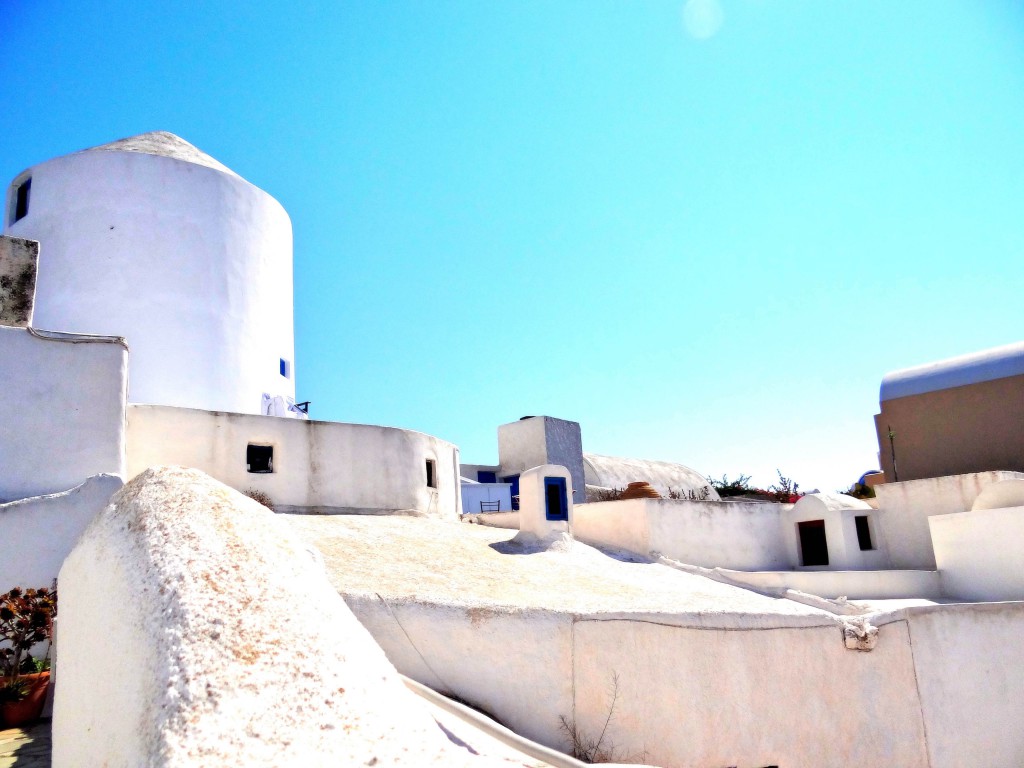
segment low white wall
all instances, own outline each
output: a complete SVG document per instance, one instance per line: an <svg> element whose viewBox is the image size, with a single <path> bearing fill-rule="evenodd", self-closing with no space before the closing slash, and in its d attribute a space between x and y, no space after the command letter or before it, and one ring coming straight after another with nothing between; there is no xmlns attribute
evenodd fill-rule
<svg viewBox="0 0 1024 768"><path fill-rule="evenodd" d="M512 729L555 748L568 748L559 717L574 718L581 734L595 738L608 715L614 678L618 680L618 698L606 742L617 745L616 755L662 766L779 765L811 767L861 765L943 768L978 764L981 756L996 755L990 765L1014 765L1024 743L1015 725L1023 714L1024 665L1015 635L1024 619L1024 605L1003 615L987 606L942 606L907 623L901 611L880 624L878 645L869 653L846 650L837 625L797 626L781 618L751 623L747 630L716 625L711 616L704 626L674 626L672 616L645 615L589 618L554 612L463 607L349 596L346 600L401 672L438 689L452 693L493 714ZM988 683L1007 662L1016 670L988 696ZM959 662L979 648L964 668Z"/></svg>
<svg viewBox="0 0 1024 768"><path fill-rule="evenodd" d="M984 488L998 481L1024 477L1024 472L994 471L932 478L902 482L885 483L874 487L879 508L879 519L885 540L891 567L903 569L935 569L936 563L928 523L928 516L956 513L970 510L975 500Z"/></svg>
<svg viewBox="0 0 1024 768"><path fill-rule="evenodd" d="M579 729L591 738L600 733L609 710L613 677L618 681L618 701L606 735L623 756L636 755L645 763L662 766L779 766L814 768L866 765L924 768L928 764L907 628L883 626L876 648L868 653L846 650L837 627L770 627L746 630L672 626L666 621L578 621L573 636L575 715Z"/></svg>
<svg viewBox="0 0 1024 768"><path fill-rule="evenodd" d="M878 599L911 598L938 599L943 595L938 571L914 570L895 570L813 571L809 570L789 571L754 572L721 570L722 575L734 582L745 584L757 589L792 589L830 599L843 596L853 599Z"/></svg>
<svg viewBox="0 0 1024 768"><path fill-rule="evenodd" d="M1019 725L1024 721L1024 646L1024 602L920 607L905 609L912 639L916 677L924 715L931 768L963 768L967 766L1020 766L1024 755L1024 733Z"/></svg>
<svg viewBox="0 0 1024 768"><path fill-rule="evenodd" d="M82 485L60 493L30 498L0 505L0 594L16 586L28 588L48 587L57 576L62 564L89 523L123 484L120 477L102 474L88 478Z"/></svg>
<svg viewBox="0 0 1024 768"><path fill-rule="evenodd" d="M700 626L683 626L671 615L574 616L555 612L465 607L348 596L346 600L401 672L488 711L514 730L555 748L568 748L559 717L574 718L580 734L595 738L607 719L616 680L618 697L605 744L616 745L616 756L668 767L781 765L808 768L872 765L906 768L959 768L970 765L1019 765L1024 739L1018 726L1024 714L1024 650L1018 640L1024 629L1024 603L937 606L906 609L876 618L880 632L874 651L846 650L838 624L800 625L783 617L748 617L746 629L705 618Z"/></svg>
<svg viewBox="0 0 1024 768"><path fill-rule="evenodd" d="M88 766L208 766L435 765L494 764L449 741L425 708L402 684L383 654L329 584L316 556L270 511L194 470L168 468L144 473L126 486L91 524L61 569L52 763L57 768Z"/></svg>
<svg viewBox="0 0 1024 768"><path fill-rule="evenodd" d="M380 598L344 595L346 602L400 672L441 692L451 693L494 716L503 724L522 735L556 749L567 750L565 738L559 728L559 716L572 714L572 616L544 610L517 611L413 602L407 600L383 602Z"/></svg>
<svg viewBox="0 0 1024 768"><path fill-rule="evenodd" d="M991 509L954 514L934 516L928 519L936 558L944 592L952 597L968 600L991 601L1024 600L1024 506L1015 508Z"/></svg>
<svg viewBox="0 0 1024 768"><path fill-rule="evenodd" d="M499 502L498 512L512 512L511 497L511 485L506 483L461 483L462 509L463 514L478 514L482 513L481 501Z"/></svg>
<svg viewBox="0 0 1024 768"><path fill-rule="evenodd" d="M779 514L789 506L769 503L719 502L697 502L660 499L637 499L633 500L589 503L575 506L574 536L589 544L622 549L646 556L653 551L680 562L707 567L721 567L745 570L768 570L789 568L792 564L782 537Z"/></svg>
<svg viewBox="0 0 1024 768"><path fill-rule="evenodd" d="M125 475L125 409L128 351L121 338L61 334L0 326L0 391L4 399L4 413L0 421L0 502L66 491L93 475L106 473Z"/></svg>
<svg viewBox="0 0 1024 768"><path fill-rule="evenodd" d="M267 493L277 511L320 512L384 512L402 510L437 517L457 519L461 509L458 447L423 433L387 427L303 420L135 404L128 407L128 477L156 465L179 465L197 468L238 490L255 489ZM272 474L248 473L245 454L249 443L274 446ZM435 489L427 486L426 460L435 461Z"/></svg>

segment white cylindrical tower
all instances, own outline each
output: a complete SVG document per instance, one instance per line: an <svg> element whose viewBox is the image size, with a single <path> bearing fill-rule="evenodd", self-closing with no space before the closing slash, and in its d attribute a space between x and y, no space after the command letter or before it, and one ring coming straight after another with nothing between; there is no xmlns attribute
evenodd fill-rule
<svg viewBox="0 0 1024 768"><path fill-rule="evenodd" d="M129 344L129 401L245 413L261 413L262 394L294 396L294 358L291 223L278 201L175 135L155 131L51 160L20 173L8 190L4 233L41 242L33 325L41 329L124 336Z"/></svg>

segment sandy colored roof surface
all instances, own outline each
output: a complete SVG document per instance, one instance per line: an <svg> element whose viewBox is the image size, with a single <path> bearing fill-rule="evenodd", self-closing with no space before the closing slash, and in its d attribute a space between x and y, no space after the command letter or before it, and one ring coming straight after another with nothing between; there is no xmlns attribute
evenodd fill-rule
<svg viewBox="0 0 1024 768"><path fill-rule="evenodd" d="M154 131L121 139L102 145L84 150L84 152L107 151L133 152L167 157L215 169L236 176L235 172L188 142L174 134L164 131Z"/></svg>
<svg viewBox="0 0 1024 768"><path fill-rule="evenodd" d="M796 623L816 625L832 622L835 618L826 612L787 600L776 599L649 562L627 562L577 542L570 552L538 551L524 553L509 542L517 531L406 516L281 515L300 535L322 552L331 583L343 595L372 596L465 606L483 606L508 610L539 609L577 613L620 613L652 612L681 615L699 623L719 624L731 614L745 625L767 623L786 617L785 625Z"/></svg>

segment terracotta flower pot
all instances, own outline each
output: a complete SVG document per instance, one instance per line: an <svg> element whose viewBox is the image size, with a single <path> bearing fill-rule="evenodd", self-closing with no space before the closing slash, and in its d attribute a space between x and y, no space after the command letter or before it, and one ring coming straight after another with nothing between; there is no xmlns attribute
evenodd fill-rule
<svg viewBox="0 0 1024 768"><path fill-rule="evenodd" d="M42 712L46 698L50 675L50 671L21 675L21 679L29 685L29 692L25 699L15 702L0 702L0 721L6 728L15 728L38 720Z"/></svg>

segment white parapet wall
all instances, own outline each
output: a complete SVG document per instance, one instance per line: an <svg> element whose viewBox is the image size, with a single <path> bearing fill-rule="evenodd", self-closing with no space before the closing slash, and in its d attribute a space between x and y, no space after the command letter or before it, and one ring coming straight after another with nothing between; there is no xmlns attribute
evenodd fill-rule
<svg viewBox="0 0 1024 768"><path fill-rule="evenodd" d="M793 565L782 535L779 512L788 506L771 503L703 501L699 502L663 499L634 499L628 500L590 503L576 506L573 533L580 540L593 545L626 550L645 556L657 552L671 559L694 565L751 570L769 570L788 569Z"/></svg>
<svg viewBox="0 0 1024 768"><path fill-rule="evenodd" d="M61 570L52 764L57 768L89 766L194 766L473 765L497 764L449 741L422 704L407 691L379 648L329 584L317 556L270 511L195 470L165 468L146 472L120 491L89 527Z"/></svg>
<svg viewBox="0 0 1024 768"><path fill-rule="evenodd" d="M61 566L82 533L98 512L106 506L110 498L123 484L122 479L114 475L97 475L87 479L84 483L65 492L30 498L0 505L0 594L16 586L29 588L48 586L56 579Z"/></svg>
<svg viewBox="0 0 1024 768"><path fill-rule="evenodd" d="M1003 480L1024 478L1024 473L1008 471L992 471L882 484L875 487L879 511L878 520L883 531L891 567L902 569L936 569L936 563L928 520L930 516L970 511L977 496L989 485Z"/></svg>
<svg viewBox="0 0 1024 768"><path fill-rule="evenodd" d="M943 589L948 596L961 599L991 601L1024 600L1024 506L980 510L931 517L928 521Z"/></svg>
<svg viewBox="0 0 1024 768"><path fill-rule="evenodd" d="M66 491L96 474L125 475L125 406L127 383L128 351L123 339L39 331L32 328L0 327L0 391L4 397L4 413L0 421L0 502Z"/></svg>
<svg viewBox="0 0 1024 768"><path fill-rule="evenodd" d="M836 570L814 571L810 570L788 571L740 571L716 569L716 573L734 583L749 586L760 591L782 591L790 589L829 599L844 597L851 599L936 599L943 596L939 573L935 571L921 570Z"/></svg>
<svg viewBox="0 0 1024 768"><path fill-rule="evenodd" d="M388 427L305 420L134 404L128 407L128 478L154 465L179 465L197 468L240 491L251 489L266 493L278 512L341 513L383 513L402 511L455 520L461 512L458 447L424 433ZM248 471L247 446L272 447L272 472L256 473Z"/></svg>

